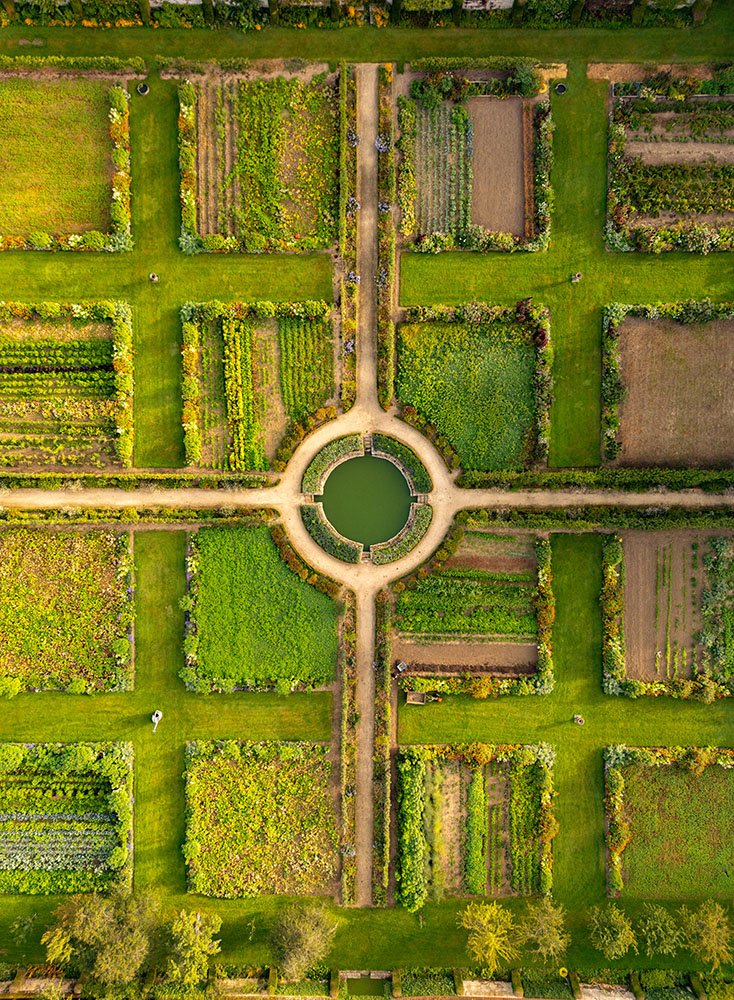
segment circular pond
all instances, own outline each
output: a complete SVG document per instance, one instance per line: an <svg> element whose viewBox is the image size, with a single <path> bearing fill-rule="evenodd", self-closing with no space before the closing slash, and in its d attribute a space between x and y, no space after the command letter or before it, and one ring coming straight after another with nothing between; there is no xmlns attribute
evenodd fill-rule
<svg viewBox="0 0 734 1000"><path fill-rule="evenodd" d="M334 468L324 483L322 504L324 513L334 528L345 537L368 546L388 540L400 532L406 523L410 512L411 496L407 481L399 469L390 461L370 455L365 455L347 460Z"/></svg>

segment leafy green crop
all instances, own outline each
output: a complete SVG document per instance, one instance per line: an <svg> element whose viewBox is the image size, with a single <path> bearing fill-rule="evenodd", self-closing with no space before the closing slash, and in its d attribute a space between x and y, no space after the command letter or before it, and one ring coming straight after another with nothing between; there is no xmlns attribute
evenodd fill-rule
<svg viewBox="0 0 734 1000"><path fill-rule="evenodd" d="M267 528L202 529L192 540L189 559L190 593L186 603L190 612L190 628L186 643L187 665L181 673L189 687L203 691L243 688L318 686L333 681L337 652L338 604L303 581L283 563Z"/></svg>

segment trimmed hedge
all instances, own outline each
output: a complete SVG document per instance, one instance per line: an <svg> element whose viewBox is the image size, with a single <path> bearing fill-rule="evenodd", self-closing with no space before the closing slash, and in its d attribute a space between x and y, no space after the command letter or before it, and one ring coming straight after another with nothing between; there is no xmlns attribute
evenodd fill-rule
<svg viewBox="0 0 734 1000"><path fill-rule="evenodd" d="M362 545L344 538L336 533L326 517L320 504L305 505L300 508L302 521L312 539L326 552L336 558L349 563L356 563L360 561L363 549Z"/></svg>
<svg viewBox="0 0 734 1000"><path fill-rule="evenodd" d="M338 439L324 446L312 460L306 469L302 479L301 488L304 493L313 494L318 494L322 492L326 473L330 470L332 465L340 459L365 454L361 434L353 434Z"/></svg>
<svg viewBox="0 0 734 1000"><path fill-rule="evenodd" d="M410 519L407 526L394 539L370 547L371 562L376 565L384 565L398 560L406 555L416 547L427 531L433 518L433 508L427 504L413 504Z"/></svg>
<svg viewBox="0 0 734 1000"><path fill-rule="evenodd" d="M425 467L412 448L392 437L382 434L376 433L372 435L373 454L385 454L390 455L398 461L407 472L416 493L421 494L430 492L433 487L431 478Z"/></svg>

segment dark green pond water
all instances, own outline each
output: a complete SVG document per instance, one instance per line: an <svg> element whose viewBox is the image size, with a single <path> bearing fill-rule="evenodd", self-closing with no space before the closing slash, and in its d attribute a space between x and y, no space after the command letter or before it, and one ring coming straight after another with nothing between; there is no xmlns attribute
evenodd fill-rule
<svg viewBox="0 0 734 1000"><path fill-rule="evenodd" d="M366 455L351 459L336 467L329 475L324 486L323 499L324 513L333 526L344 536L367 546L387 540L397 534L406 523L410 508L410 493L406 479L392 463L384 459Z"/></svg>

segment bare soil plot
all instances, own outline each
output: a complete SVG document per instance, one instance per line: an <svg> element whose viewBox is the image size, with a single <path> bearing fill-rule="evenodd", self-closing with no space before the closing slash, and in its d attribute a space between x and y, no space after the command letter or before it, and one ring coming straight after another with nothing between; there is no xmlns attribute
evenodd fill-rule
<svg viewBox="0 0 734 1000"><path fill-rule="evenodd" d="M430 674L486 673L501 676L518 676L532 674L537 662L537 645L529 643L465 642L432 642L428 644L412 642L400 637L392 646L394 658L405 662L409 667L409 674L423 675Z"/></svg>
<svg viewBox="0 0 734 1000"><path fill-rule="evenodd" d="M682 324L666 319L627 318L620 327L621 368L627 396L620 406L620 437L622 446L619 463L625 465L719 465L734 462L734 407L731 402L731 387L734 381L734 320L718 320L703 324Z"/></svg>
<svg viewBox="0 0 734 1000"><path fill-rule="evenodd" d="M626 670L628 677L647 682L691 677L694 666L702 660L703 650L694 640L701 626L700 601L706 582L703 560L710 532L623 532L626 577L624 599L625 615Z"/></svg>
<svg viewBox="0 0 734 1000"><path fill-rule="evenodd" d="M651 165L670 164L694 164L719 163L734 164L734 143L695 142L687 143L671 141L647 141L635 139L627 142L625 149L629 156L639 158L643 163Z"/></svg>
<svg viewBox="0 0 734 1000"><path fill-rule="evenodd" d="M473 174L471 222L493 232L508 232L518 236L525 236L525 202L523 100L518 97L500 99L486 96L472 97L467 104L473 127L473 141L472 164Z"/></svg>

